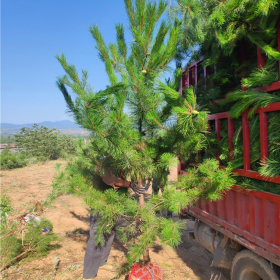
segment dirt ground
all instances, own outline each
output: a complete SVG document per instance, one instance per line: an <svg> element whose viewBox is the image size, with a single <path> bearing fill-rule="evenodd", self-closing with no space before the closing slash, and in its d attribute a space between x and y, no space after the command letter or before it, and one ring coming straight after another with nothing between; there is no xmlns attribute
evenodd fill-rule
<svg viewBox="0 0 280 280"><path fill-rule="evenodd" d="M89 210L81 199L68 195L64 195L57 199L55 203L43 212L42 216L50 220L53 224L53 231L61 237L59 244L59 248L50 252L49 255L43 258L31 261L22 261L17 265L9 268L2 273L1 279L20 280L82 280L83 261L89 229ZM194 240L187 240L187 233L185 231L182 244L176 249L161 245L160 242L150 249L150 254L152 263L158 265L162 268L165 280L229 280L229 271L210 267L213 256L204 249ZM51 161L43 164L28 166L23 168L10 171L1 171L1 190L7 190L7 194L11 196L13 207L19 212L27 206L45 198L52 189L52 180L55 175L55 167L56 163L61 163L63 168L66 162L60 161ZM107 263L120 267L125 261L126 248L117 240L115 240ZM99 270L96 280L108 280L115 275L115 272ZM59 258L59 264L56 275L53 276L54 260ZM187 229L193 229L193 221L187 220ZM127 276L120 276L120 280L127 279Z"/></svg>

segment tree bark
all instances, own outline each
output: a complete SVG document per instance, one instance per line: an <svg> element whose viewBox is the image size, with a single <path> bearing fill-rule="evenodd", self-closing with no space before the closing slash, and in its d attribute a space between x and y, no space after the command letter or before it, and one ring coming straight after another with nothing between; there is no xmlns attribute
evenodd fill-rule
<svg viewBox="0 0 280 280"><path fill-rule="evenodd" d="M149 250L148 248L146 249L145 250L143 254L143 262L142 264L143 266L149 264L150 262ZM141 208L143 208L145 204L144 194L141 194L139 198L140 209ZM139 184L143 185L142 184L142 180L139 180Z"/></svg>
<svg viewBox="0 0 280 280"><path fill-rule="evenodd" d="M141 208L143 208L145 204L144 195L145 194L141 194L139 198L140 209Z"/></svg>
<svg viewBox="0 0 280 280"><path fill-rule="evenodd" d="M143 265L146 265L150 263L149 249L146 249L143 255Z"/></svg>

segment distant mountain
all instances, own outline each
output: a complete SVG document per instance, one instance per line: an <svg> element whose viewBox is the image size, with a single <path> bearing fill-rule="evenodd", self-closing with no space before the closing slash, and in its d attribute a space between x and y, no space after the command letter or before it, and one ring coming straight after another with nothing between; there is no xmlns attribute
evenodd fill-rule
<svg viewBox="0 0 280 280"><path fill-rule="evenodd" d="M87 133L87 131L79 126L79 125L71 121L67 120L62 120L64 121L54 121L56 122L46 121L38 123L36 123L40 126L44 126L47 127L51 129L54 128L61 131L61 133L66 134L82 134ZM25 127L31 128L34 124L34 123L23 124L19 124L1 123L1 133L6 134L15 134L20 132L20 128Z"/></svg>

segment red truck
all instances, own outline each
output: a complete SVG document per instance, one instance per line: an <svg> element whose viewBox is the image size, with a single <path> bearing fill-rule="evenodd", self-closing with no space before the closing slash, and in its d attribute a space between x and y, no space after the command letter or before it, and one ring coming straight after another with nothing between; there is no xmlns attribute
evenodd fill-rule
<svg viewBox="0 0 280 280"><path fill-rule="evenodd" d="M280 196L275 194L259 191L250 191L235 185L231 190L227 192L221 200L214 202L208 202L203 199L196 203L193 207L189 207L185 212L195 220L194 236L201 246L202 246L214 255L212 266L224 267L231 270L231 280L276 280L280 279ZM248 116L250 109L242 115L243 151L243 169L234 170L238 175L259 180L280 184L280 176L271 178L263 177L257 172L251 170L250 161L250 130ZM268 113L278 111L280 115L280 102L278 102L257 110L255 114L259 114L260 126L260 143L261 159L264 160L268 155ZM181 83L181 95L182 89L191 85L195 87L202 75L204 75L205 81L208 74L208 69L204 68L201 72L201 61L191 63L189 67L183 72ZM228 127L228 135L229 153L235 148L232 141L234 133L234 121L228 116L228 112L214 114L209 116L208 121L214 122L216 139L221 141L221 119L227 119ZM264 89L268 92L280 89L280 79ZM258 48L258 67L264 66L264 57ZM278 26L278 49L280 53L280 20ZM279 62L279 74L280 72L280 60ZM179 173L184 173L183 169Z"/></svg>

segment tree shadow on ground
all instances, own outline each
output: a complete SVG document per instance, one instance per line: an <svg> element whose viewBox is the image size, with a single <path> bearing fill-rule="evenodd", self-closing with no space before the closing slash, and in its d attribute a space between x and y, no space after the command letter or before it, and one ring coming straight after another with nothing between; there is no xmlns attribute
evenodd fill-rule
<svg viewBox="0 0 280 280"><path fill-rule="evenodd" d="M87 242L89 235L89 230L85 230L81 228L77 228L72 231L67 231L66 233L66 237L70 238L75 241L78 242Z"/></svg>
<svg viewBox="0 0 280 280"><path fill-rule="evenodd" d="M85 222L89 224L90 222L90 218L89 218L90 216L90 212L87 216L81 215L77 215L75 212L71 211L70 210L70 215L71 213L73 217L81 221Z"/></svg>
<svg viewBox="0 0 280 280"><path fill-rule="evenodd" d="M200 280L226 280L230 279L230 275L229 270L211 267L211 263L213 259L213 255L207 251L198 244L196 240L189 240L187 237L187 232L185 232L182 238L182 242L178 248L176 248L176 252L178 256L192 271ZM83 242L86 246L89 236L89 230L85 230L81 228L77 228L72 231L67 232L66 236L77 242ZM121 251L127 256L128 251L126 247L116 237L113 244L115 249ZM77 219L81 221L86 222L90 226L89 216L91 215L86 216L78 215L72 211L70 213ZM150 249L155 253L158 253L164 249L162 245L157 244ZM187 229L189 230L193 229L193 223L191 220L187 220ZM178 215L173 215L173 220L178 220ZM116 224L120 225L125 224L123 221L120 221Z"/></svg>
<svg viewBox="0 0 280 280"><path fill-rule="evenodd" d="M162 245L156 244L158 245L154 245L152 248L152 251L155 253L159 253L160 251L164 249Z"/></svg>
<svg viewBox="0 0 280 280"><path fill-rule="evenodd" d="M114 240L114 248L117 250L122 251L126 256L128 252L128 249L122 244L124 243L121 243L116 237Z"/></svg>

